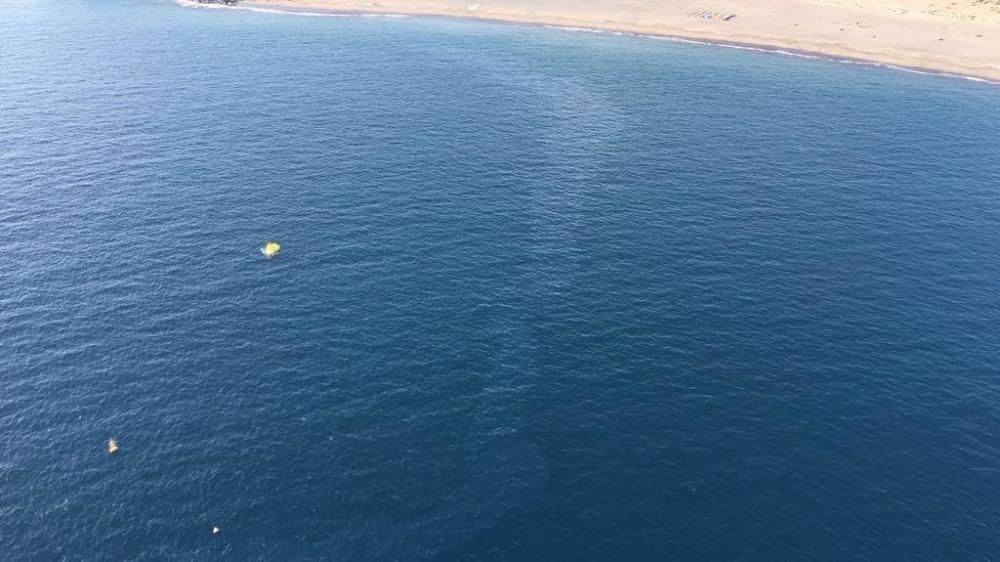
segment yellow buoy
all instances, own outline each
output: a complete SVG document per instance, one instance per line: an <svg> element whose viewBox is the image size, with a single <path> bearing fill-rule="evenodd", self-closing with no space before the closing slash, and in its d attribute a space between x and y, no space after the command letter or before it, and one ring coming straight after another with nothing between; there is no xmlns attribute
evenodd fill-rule
<svg viewBox="0 0 1000 562"><path fill-rule="evenodd" d="M261 248L261 252L268 257L272 257L278 254L281 250L281 245L274 241L269 241Z"/></svg>
<svg viewBox="0 0 1000 562"><path fill-rule="evenodd" d="M119 449L118 443L115 438L110 438L107 444L108 453L113 454L117 453Z"/></svg>

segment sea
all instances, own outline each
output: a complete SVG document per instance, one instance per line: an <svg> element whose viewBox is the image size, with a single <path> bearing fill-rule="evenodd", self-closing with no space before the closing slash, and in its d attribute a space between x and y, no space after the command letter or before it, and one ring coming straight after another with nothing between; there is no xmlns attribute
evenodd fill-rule
<svg viewBox="0 0 1000 562"><path fill-rule="evenodd" d="M1000 559L1000 86L956 77L660 39L434 17L307 16L234 9L199 9L168 0L0 0L0 559L7 561L200 560L473 561L987 561ZM271 239L283 249L269 259L259 249Z"/></svg>

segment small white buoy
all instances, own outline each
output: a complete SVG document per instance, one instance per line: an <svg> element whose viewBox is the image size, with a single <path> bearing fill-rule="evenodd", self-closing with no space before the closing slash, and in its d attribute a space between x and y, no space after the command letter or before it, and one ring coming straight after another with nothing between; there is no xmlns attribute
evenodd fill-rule
<svg viewBox="0 0 1000 562"><path fill-rule="evenodd" d="M219 527L215 526L212 529L212 534L215 535L220 534L218 533L222 530Z"/></svg>
<svg viewBox="0 0 1000 562"><path fill-rule="evenodd" d="M118 452L119 446L117 440L113 438L110 438L107 444L107 449L109 454L114 454Z"/></svg>

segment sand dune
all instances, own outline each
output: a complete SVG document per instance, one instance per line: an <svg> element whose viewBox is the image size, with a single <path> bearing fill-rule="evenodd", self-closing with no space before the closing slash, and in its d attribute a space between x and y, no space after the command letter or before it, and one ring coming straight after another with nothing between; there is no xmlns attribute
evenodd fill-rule
<svg viewBox="0 0 1000 562"><path fill-rule="evenodd" d="M570 0L252 0L243 4L259 6L445 15L596 28L763 45L967 75L1000 81L1000 0Z"/></svg>

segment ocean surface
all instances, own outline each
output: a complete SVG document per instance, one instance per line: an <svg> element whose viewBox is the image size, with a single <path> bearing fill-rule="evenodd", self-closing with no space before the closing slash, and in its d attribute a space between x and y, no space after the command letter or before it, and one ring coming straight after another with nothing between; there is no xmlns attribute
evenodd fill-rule
<svg viewBox="0 0 1000 562"><path fill-rule="evenodd" d="M1000 87L949 77L650 39L437 18L313 17L185 7L166 0L0 0L0 560L101 560L576 561L997 560L1000 554ZM258 250L270 238L285 248L271 260ZM107 455L108 438L118 438L122 451Z"/></svg>

